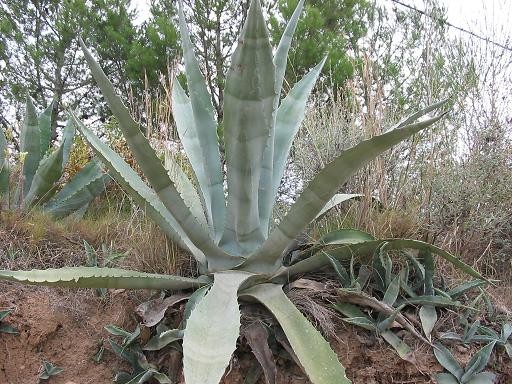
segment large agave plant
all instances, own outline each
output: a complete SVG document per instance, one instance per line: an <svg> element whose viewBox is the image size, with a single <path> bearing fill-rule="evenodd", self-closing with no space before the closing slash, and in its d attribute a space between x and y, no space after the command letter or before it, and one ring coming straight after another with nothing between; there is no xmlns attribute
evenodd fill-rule
<svg viewBox="0 0 512 384"><path fill-rule="evenodd" d="M118 269L86 267L31 271L0 271L0 278L33 284L74 287L139 288L177 290L211 286L202 290L186 324L183 336L184 372L186 384L218 383L235 349L240 327L239 302L248 300L260 302L275 316L307 375L316 384L350 383L340 362L328 343L285 295L282 286L298 275L331 265L326 253L333 248L331 256L342 262L354 255L367 256L385 244L387 250L405 248L429 249L476 277L480 275L451 255L433 246L413 240L377 240L360 231L338 231L289 261L285 251L298 235L328 207L346 197L335 194L352 174L387 149L440 120L444 113L420 122L416 120L441 107L442 102L426 108L403 120L386 133L363 142L341 153L314 178L279 223L272 221L272 210L292 142L303 117L308 97L324 62L318 64L280 100L289 47L303 4L300 0L274 55L259 0L253 0L227 75L223 119L227 182L227 200L225 194L217 127L210 97L195 57L181 6L179 18L189 96L175 80L172 95L172 108L178 132L194 173L194 180L190 180L182 169L168 157L166 169L99 66L82 43L83 50L92 72L104 96L118 120L128 143L151 188L113 151L71 113L71 117L96 153L108 167L111 174L172 240L191 253L197 262L201 275L197 278L150 274Z"/></svg>
<svg viewBox="0 0 512 384"><path fill-rule="evenodd" d="M52 103L38 116L31 98L27 95L25 119L20 135L21 165L21 175L13 197L10 199L8 148L4 132L0 130L0 196L6 203L14 208L29 209L35 206L40 206L45 211L57 218L61 218L75 212L84 212L92 200L104 191L105 185L109 178L103 171L99 160L92 160L87 164L57 193L58 182L62 175L70 153L75 133L75 125L72 120L68 121L63 131L63 137L60 145L57 149L50 153Z"/></svg>

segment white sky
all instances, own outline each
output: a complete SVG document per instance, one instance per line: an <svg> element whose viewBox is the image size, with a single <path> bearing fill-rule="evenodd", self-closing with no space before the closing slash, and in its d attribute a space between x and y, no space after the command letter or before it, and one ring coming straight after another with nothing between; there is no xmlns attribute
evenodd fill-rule
<svg viewBox="0 0 512 384"><path fill-rule="evenodd" d="M449 22L455 25L471 31L502 43L505 41L505 35L510 35L512 31L512 26L508 21L510 15L512 15L512 0L439 0L447 9L447 18ZM134 0L133 3L138 13L137 22L141 23L150 16L149 7L149 0ZM425 9L425 0L401 0L402 3L412 5L421 10ZM390 0L376 0L382 3L390 3Z"/></svg>

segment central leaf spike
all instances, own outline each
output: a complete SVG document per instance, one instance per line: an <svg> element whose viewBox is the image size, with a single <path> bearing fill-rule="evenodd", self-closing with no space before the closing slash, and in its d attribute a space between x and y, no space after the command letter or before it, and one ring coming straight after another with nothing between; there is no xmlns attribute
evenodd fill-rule
<svg viewBox="0 0 512 384"><path fill-rule="evenodd" d="M275 74L272 51L268 32L259 0L253 0L238 44L232 57L232 61L227 76L224 101L224 133L226 153L228 197L228 214L224 233L220 245L230 252L237 254L248 254L258 247L265 239L261 229L258 204L258 192L264 151L269 141L274 122Z"/></svg>

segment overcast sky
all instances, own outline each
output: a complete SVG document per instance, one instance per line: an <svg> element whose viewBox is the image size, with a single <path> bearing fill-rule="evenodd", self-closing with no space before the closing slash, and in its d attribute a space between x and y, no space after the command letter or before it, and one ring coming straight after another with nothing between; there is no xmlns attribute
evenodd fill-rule
<svg viewBox="0 0 512 384"><path fill-rule="evenodd" d="M512 26L509 21L509 16L512 15L512 0L440 0L443 5L447 8L447 18L450 23L497 41L501 43L505 42L507 36L511 34L512 30ZM134 0L134 4L138 12L138 22L141 23L149 17L149 0ZM419 9L425 9L424 0L399 0L402 2L414 6ZM376 0L381 3L389 3L391 0Z"/></svg>

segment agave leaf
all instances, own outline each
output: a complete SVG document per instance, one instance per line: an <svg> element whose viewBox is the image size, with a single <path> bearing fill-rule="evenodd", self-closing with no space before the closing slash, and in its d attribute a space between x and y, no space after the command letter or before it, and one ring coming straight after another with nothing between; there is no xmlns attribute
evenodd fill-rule
<svg viewBox="0 0 512 384"><path fill-rule="evenodd" d="M400 288L400 276L396 275L389 285L385 293L382 301L386 304L392 307L396 301L397 300Z"/></svg>
<svg viewBox="0 0 512 384"><path fill-rule="evenodd" d="M38 118L38 123L40 135L40 152L43 157L48 150L50 146L51 136L52 132L51 121L53 110L54 104L53 100Z"/></svg>
<svg viewBox="0 0 512 384"><path fill-rule="evenodd" d="M439 335L439 338L443 340L448 340L460 342L463 342L463 340L461 336L455 332L444 332Z"/></svg>
<svg viewBox="0 0 512 384"><path fill-rule="evenodd" d="M433 118L414 124L408 125L362 142L348 150L344 151L321 171L314 178L293 205L288 213L274 230L265 242L246 262L246 266L253 266L263 271L272 271L279 267L281 255L286 246L311 222L346 180L358 170L377 156L393 146L440 120L445 114L443 113Z"/></svg>
<svg viewBox="0 0 512 384"><path fill-rule="evenodd" d="M19 331L14 327L8 324L1 324L0 322L0 333L12 334L17 335L19 334Z"/></svg>
<svg viewBox="0 0 512 384"><path fill-rule="evenodd" d="M397 322L419 339L428 343L428 341L419 334L414 327L400 312L402 306L398 307L398 311L381 301L364 293L348 289L339 289L338 294L341 300L345 302L355 304L372 308L382 314L389 316L394 316Z"/></svg>
<svg viewBox="0 0 512 384"><path fill-rule="evenodd" d="M485 335L476 335L472 338L471 342L482 343L487 343L492 341L496 341L497 339L491 336ZM470 343L467 341L463 341L467 344Z"/></svg>
<svg viewBox="0 0 512 384"><path fill-rule="evenodd" d="M172 382L168 377L168 376L153 369L148 369L138 374L133 376L130 380L123 383L124 384L142 384L150 382L154 382L150 379L156 380L159 384L171 384Z"/></svg>
<svg viewBox="0 0 512 384"><path fill-rule="evenodd" d="M504 323L502 327L501 334L501 340L502 342L506 342L512 334L512 323Z"/></svg>
<svg viewBox="0 0 512 384"><path fill-rule="evenodd" d="M352 317L348 318L342 318L343 321L349 324L363 328L371 331L375 331L377 330L377 326L376 325L370 318L366 317Z"/></svg>
<svg viewBox="0 0 512 384"><path fill-rule="evenodd" d="M124 338L122 344L123 347L125 348L129 346L134 343L137 338L139 338L140 334L140 327L138 324L137 326L133 332L125 332ZM116 327L117 328L116 331L125 331L120 328ZM116 326L109 326L111 327L115 327ZM107 331L109 331L108 328Z"/></svg>
<svg viewBox="0 0 512 384"><path fill-rule="evenodd" d="M433 111L434 111L445 105L449 100L448 98L447 98L433 104L406 117L399 122L390 129L398 129L410 124L411 124L418 119Z"/></svg>
<svg viewBox="0 0 512 384"><path fill-rule="evenodd" d="M276 384L277 369L272 352L268 344L268 332L265 326L261 322L257 321L243 329L242 333L263 370L267 384Z"/></svg>
<svg viewBox="0 0 512 384"><path fill-rule="evenodd" d="M364 313L358 306L353 304L343 302L339 302L331 306L346 317L341 319L345 322L371 331L377 331L377 326L372 318Z"/></svg>
<svg viewBox="0 0 512 384"><path fill-rule="evenodd" d="M277 99L279 99L282 90L282 86L284 81L288 57L288 54L298 21L304 5L304 0L300 0L297 5L282 35L273 60L276 70L275 82L276 86Z"/></svg>
<svg viewBox="0 0 512 384"><path fill-rule="evenodd" d="M358 326L371 331L376 331L377 327L374 320L366 314L362 312L358 306L349 303L343 302L340 302L333 304L333 308L345 316L342 320L350 324Z"/></svg>
<svg viewBox="0 0 512 384"><path fill-rule="evenodd" d="M197 289L190 297L186 304L184 309L182 322L179 329L186 329L186 324L192 312L196 306L204 297L208 291L211 287L211 284L207 284Z"/></svg>
<svg viewBox="0 0 512 384"><path fill-rule="evenodd" d="M129 375L129 380L121 383L124 384L143 384L151 382L151 383L155 382L151 379L155 379L160 384L166 383L170 384L172 383L166 375L159 372L153 369L149 369L134 375Z"/></svg>
<svg viewBox="0 0 512 384"><path fill-rule="evenodd" d="M434 346L434 354L439 363L452 374L456 377L459 382L464 373L463 369L455 359L449 350L440 343L436 343Z"/></svg>
<svg viewBox="0 0 512 384"><path fill-rule="evenodd" d="M85 205L84 205L80 208L71 214L69 215L72 219L76 221L81 220L84 216L86 212L89 207L90 203ZM177 244L179 244L178 241ZM198 265L201 266L201 264Z"/></svg>
<svg viewBox="0 0 512 384"><path fill-rule="evenodd" d="M315 218L315 220L318 220L324 216L330 210L343 202L356 198L365 196L361 194L336 194L330 199L318 214Z"/></svg>
<svg viewBox="0 0 512 384"><path fill-rule="evenodd" d="M338 279L343 287L349 287L353 284L345 268L338 260L331 256L327 254L327 257L338 277Z"/></svg>
<svg viewBox="0 0 512 384"><path fill-rule="evenodd" d="M476 320L469 328L466 333L465 337L465 341L468 342L470 342L473 338L480 327L480 321L478 320Z"/></svg>
<svg viewBox="0 0 512 384"><path fill-rule="evenodd" d="M424 295L429 296L434 296L433 278L435 271L434 259L433 259L431 251L428 249L420 250L419 256L423 259L425 268L424 289Z"/></svg>
<svg viewBox="0 0 512 384"><path fill-rule="evenodd" d="M374 240L374 237L366 232L360 230L350 229L339 229L327 233L320 238L319 243L324 246L327 245L356 244L361 243L366 241L370 241Z"/></svg>
<svg viewBox="0 0 512 384"><path fill-rule="evenodd" d="M460 302L440 296L415 296L417 297L408 298L403 301L407 303L411 304L427 306L430 305L440 307L460 307L471 308L464 305Z"/></svg>
<svg viewBox="0 0 512 384"><path fill-rule="evenodd" d="M492 352L496 343L496 340L490 342L479 350L471 359L466 366L465 372L460 379L461 383L465 383L474 375L482 371L486 367Z"/></svg>
<svg viewBox="0 0 512 384"><path fill-rule="evenodd" d="M289 342L311 382L318 384L329 384L336 383L343 384L352 382L346 377L345 370L325 339L301 313L285 295L280 285L267 283L258 285L242 292L240 295L253 297L259 301L272 312L284 331Z"/></svg>
<svg viewBox="0 0 512 384"><path fill-rule="evenodd" d="M0 204L4 196L8 194L9 190L9 184L10 170L8 158L8 146L3 129L0 129Z"/></svg>
<svg viewBox="0 0 512 384"><path fill-rule="evenodd" d="M271 156L267 153L273 146L273 163L271 169L264 168L260 185L260 192L259 196L262 200L260 203L260 217L263 233L267 236L273 205L278 193L278 189L286 167L286 163L289 155L293 140L297 133L304 117L307 101L325 62L325 59L315 67L296 84L284 99L277 111L275 124L274 141L272 145L267 146L265 156ZM266 179L264 178L265 172L271 173L271 176ZM271 181L271 185L267 184L269 178Z"/></svg>
<svg viewBox="0 0 512 384"><path fill-rule="evenodd" d="M175 78L172 88L172 105L173 117L175 121L178 134L188 159L192 167L196 179L199 186L200 195L199 196L207 212L210 229L213 234L213 218L210 217L212 209L207 207L213 203L210 201L212 192L208 192L209 184L202 155L202 151L194 119L192 105L190 99L186 94L179 81Z"/></svg>
<svg viewBox="0 0 512 384"><path fill-rule="evenodd" d="M431 334L437 320L437 313L435 307L431 305L423 305L419 311L419 315L422 327L425 335L430 342L431 340Z"/></svg>
<svg viewBox="0 0 512 384"><path fill-rule="evenodd" d="M408 282L409 276L409 265L407 262L404 267L400 272L400 280L401 288L411 297L416 297L417 295L409 284Z"/></svg>
<svg viewBox="0 0 512 384"><path fill-rule="evenodd" d="M75 117L74 113L70 113L71 118L74 120L77 126L97 155L109 169L109 173L130 195L141 208L145 209L147 213L171 239L183 248L190 251L194 256L200 265L206 266L206 260L204 254L189 239L179 224L169 212L152 189L148 187L136 172L114 151L107 145L100 140L97 136Z"/></svg>
<svg viewBox="0 0 512 384"><path fill-rule="evenodd" d="M44 207L44 210L52 215L56 218L62 218L72 213L89 204L93 199L101 194L110 180L110 177L104 173L98 160L94 159L85 165Z"/></svg>
<svg viewBox="0 0 512 384"><path fill-rule="evenodd" d="M136 375L130 374L124 371L118 371L113 379L113 382L116 384L127 384L130 380L139 375Z"/></svg>
<svg viewBox="0 0 512 384"><path fill-rule="evenodd" d="M134 368L137 374L145 369L141 366L141 362L138 356L136 351L133 346L125 348L109 338L109 343L113 351L117 356L126 361Z"/></svg>
<svg viewBox="0 0 512 384"><path fill-rule="evenodd" d="M195 187L181 167L174 159L171 153L167 150L165 153L165 168L167 169L169 176L176 186L185 203L190 209L193 215L199 220L202 225L207 226L207 221L203 209L200 198Z"/></svg>
<svg viewBox="0 0 512 384"><path fill-rule="evenodd" d="M171 329L173 330L168 330L156 335L149 340L143 348L143 350L150 351L156 351L160 350L168 345L173 342L183 339L184 334L183 330L177 329Z"/></svg>
<svg viewBox="0 0 512 384"><path fill-rule="evenodd" d="M452 299L452 298L448 293L443 290L439 288L434 287L434 292L441 297L447 298L448 299Z"/></svg>
<svg viewBox="0 0 512 384"><path fill-rule="evenodd" d="M362 290L366 285L371 277L372 273L370 267L365 265L361 265L359 269L357 278L353 283L354 286L358 287ZM351 260L351 273L354 277L353 268L355 258L353 257Z"/></svg>
<svg viewBox="0 0 512 384"><path fill-rule="evenodd" d="M244 272L228 271L215 273L213 286L200 302L194 308L187 322L183 339L183 363L185 380L187 384L218 384L235 350L240 328L240 313L237 298L237 291L241 284L251 275Z"/></svg>
<svg viewBox="0 0 512 384"><path fill-rule="evenodd" d="M153 372L153 378L159 382L161 384L171 384L174 382L170 380L168 377L168 376L160 372L154 371Z"/></svg>
<svg viewBox="0 0 512 384"><path fill-rule="evenodd" d="M425 268L411 252L405 251L405 256L407 257L408 261L412 266L416 272L417 276L417 280L421 282L423 285L423 282L425 278Z"/></svg>
<svg viewBox="0 0 512 384"><path fill-rule="evenodd" d="M379 314L377 326L377 330L380 332L385 332L385 331L390 329L391 328L395 325L395 319L401 314L401 310L406 306L402 305L393 310L393 311L388 317L381 320L384 316L383 314Z"/></svg>
<svg viewBox="0 0 512 384"><path fill-rule="evenodd" d="M63 148L63 162L64 166L68 162L73 143L76 130L75 124L72 119L68 119L65 126L63 130L62 144Z"/></svg>
<svg viewBox="0 0 512 384"><path fill-rule="evenodd" d="M7 280L25 283L25 284L80 288L153 289L161 289L176 290L199 287L208 283L210 279L203 277L195 279L169 275L152 274L114 268L80 267L64 267L66 268L41 270L17 271L0 270L0 280Z"/></svg>
<svg viewBox="0 0 512 384"><path fill-rule="evenodd" d="M25 197L24 204L27 207L37 204L41 204L50 199L55 192L55 184L61 177L63 169L63 146L61 145L60 147L47 157L42 160L33 178L30 189Z"/></svg>
<svg viewBox="0 0 512 384"><path fill-rule="evenodd" d="M260 181L259 186L259 210L261 226L264 237L267 238L275 195L273 186L276 182L273 178L276 165L275 160L275 122L269 134L267 145L264 151ZM293 14L286 27L276 51L273 61L275 68L275 95L273 104L274 110L278 110L286 69L288 54L299 17L303 7L303 0L300 0Z"/></svg>
<svg viewBox="0 0 512 384"><path fill-rule="evenodd" d="M317 270L329 264L328 254L342 262L346 261L346 262L350 261L352 257L357 257L371 253L381 244L382 240L373 240L371 241L362 241L358 243L350 244L337 244L331 247L319 247L318 250L325 249L324 251L318 252L311 256L308 255L312 252L305 251L307 258L303 260L300 260L296 263L288 267L284 267L277 271L273 278L273 281L278 281L281 279L288 279L299 274L301 274ZM299 257L303 255L302 253Z"/></svg>
<svg viewBox="0 0 512 384"><path fill-rule="evenodd" d="M475 355L470 362L472 364L468 364L466 368L465 372L460 381L465 384L468 380L476 374L481 364L482 358L482 356Z"/></svg>
<svg viewBox="0 0 512 384"><path fill-rule="evenodd" d="M371 255L384 243L388 243L386 246L387 250L396 249L394 250L415 249L429 249L434 253L451 263L459 269L471 276L475 277L479 279L486 280L482 275L466 264L451 254L433 245L416 240L398 239L385 239L381 240L364 241L356 244L327 245L323 250L339 260L350 260L351 256L359 257L362 262L368 261L367 255ZM297 274L309 272L320 268L328 264L329 262L324 253L318 253L287 268L283 268L275 274L274 280L285 277L288 278Z"/></svg>
<svg viewBox="0 0 512 384"><path fill-rule="evenodd" d="M306 259L310 257L319 251L325 248L326 245L343 245L364 243L365 242L374 240L373 236L363 231L352 229L339 229L327 233L320 238L317 243L303 251L294 259L298 261Z"/></svg>
<svg viewBox="0 0 512 384"><path fill-rule="evenodd" d="M11 308L6 310L0 310L0 333L15 334L15 335L19 334L19 331L11 325L2 323L3 319L4 319L12 312Z"/></svg>
<svg viewBox="0 0 512 384"><path fill-rule="evenodd" d="M383 292L385 292L391 284L392 280L392 276L393 264L392 260L387 251L388 242L384 242L376 251L374 255L374 261L373 265L376 271L379 278L378 284L380 284Z"/></svg>
<svg viewBox="0 0 512 384"><path fill-rule="evenodd" d="M283 100L277 111L276 120L274 146L275 146L274 155L273 168L272 201L277 196L277 192L286 166L286 162L292 145L293 140L297 133L304 116L308 98L325 63L326 57L318 64L313 68L294 86Z"/></svg>
<svg viewBox="0 0 512 384"><path fill-rule="evenodd" d="M404 360L412 362L415 360L411 353L411 348L399 337L394 333L390 331L387 331L380 334L388 344L390 344L401 358Z"/></svg>
<svg viewBox="0 0 512 384"><path fill-rule="evenodd" d="M23 197L28 193L31 187L33 178L39 166L39 164L42 158L40 133L39 129L37 113L32 100L29 95L27 96L26 105L26 110L24 122L20 135L20 149L21 153L25 153L25 157L23 163L23 181L22 185Z"/></svg>
<svg viewBox="0 0 512 384"><path fill-rule="evenodd" d="M193 119L181 125L191 131L184 135L192 135L200 150L197 154L189 154L193 157L200 158L200 162L191 160L192 167L196 173L205 204L209 222L213 230L213 236L218 242L224 228L226 214L225 209L225 199L223 185L223 178L216 124L214 116L214 110L211 102L211 98L207 90L205 81L194 53L183 11L182 3L180 0L179 15L179 22L187 82L190 93L189 107L193 115ZM174 114L174 117L182 118Z"/></svg>
<svg viewBox="0 0 512 384"><path fill-rule="evenodd" d="M134 121L125 105L116 94L113 86L108 79L81 40L80 41L81 46L92 73L112 111L118 120L121 128L129 146L144 174L148 179L158 197L180 226L194 245L203 252L208 254L214 264L217 259L232 261L232 266L237 264L237 260L233 260L227 254L214 244L208 233L194 217L177 191L175 186L169 178L163 165L146 138L142 133L138 124ZM84 132L83 123L79 129ZM88 140L91 135L85 135ZM97 145L92 145L96 149Z"/></svg>
<svg viewBox="0 0 512 384"><path fill-rule="evenodd" d="M39 379L44 380L50 379L51 376L54 376L64 371L64 369L53 365L52 363L45 361L44 360L42 367L42 371L39 376Z"/></svg>
<svg viewBox="0 0 512 384"><path fill-rule="evenodd" d="M345 302L340 302L333 304L333 308L334 308L345 316L351 318L366 318L370 319L366 314L362 312L358 306Z"/></svg>
<svg viewBox="0 0 512 384"><path fill-rule="evenodd" d="M103 327L105 330L112 335L121 337L126 338L132 337L132 333L125 330L124 329L114 325L108 325ZM140 328L138 328L138 334L140 334Z"/></svg>
<svg viewBox="0 0 512 384"><path fill-rule="evenodd" d="M466 383L467 384L491 384L495 383L496 376L494 373L488 372L482 372L480 373L475 375L469 379Z"/></svg>
<svg viewBox="0 0 512 384"><path fill-rule="evenodd" d="M448 291L447 294L454 299L458 298L468 291L474 288L480 287L481 286L486 285L489 283L487 281L478 279L479 280L474 280L467 282L461 284Z"/></svg>
<svg viewBox="0 0 512 384"><path fill-rule="evenodd" d="M435 373L436 382L439 384L460 384L457 378L451 374L449 373L437 373L436 375Z"/></svg>
<svg viewBox="0 0 512 384"><path fill-rule="evenodd" d="M472 336L475 337L487 336L491 338L487 341L495 340L499 340L501 338L500 337L493 329L479 325L479 321L475 321L472 326L476 325L477 327L477 331L484 335Z"/></svg>
<svg viewBox="0 0 512 384"><path fill-rule="evenodd" d="M0 322L6 318L12 311L12 309L7 309L9 310L0 310Z"/></svg>
<svg viewBox="0 0 512 384"><path fill-rule="evenodd" d="M396 249L402 249L406 248L424 250L428 250L433 253L443 258L452 264L458 269L463 272L478 279L488 281L482 275L456 257L452 255L448 252L440 248L430 244L416 240L402 239L396 239L392 240L387 240L389 244L388 243L387 250Z"/></svg>
<svg viewBox="0 0 512 384"><path fill-rule="evenodd" d="M274 119L275 79L275 70L269 36L259 0L255 0L251 3L238 45L233 54L231 64L226 77L226 85L224 93L224 132L226 159L228 196L227 211L227 219L224 233L220 243L224 248L234 253L249 254L265 240L260 225L258 194L264 151L273 127Z"/></svg>

